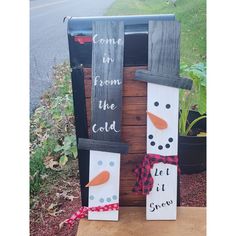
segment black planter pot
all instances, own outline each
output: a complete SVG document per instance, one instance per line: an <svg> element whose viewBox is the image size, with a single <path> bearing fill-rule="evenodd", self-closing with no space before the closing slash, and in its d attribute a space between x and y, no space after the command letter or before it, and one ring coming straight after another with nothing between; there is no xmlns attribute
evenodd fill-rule
<svg viewBox="0 0 236 236"><path fill-rule="evenodd" d="M179 165L181 172L181 174L192 174L202 172L206 170L206 137L196 136L179 136L179 145L178 149L179 159ZM198 122L197 122L193 128L194 129L200 131L206 132L206 119L203 119ZM201 115L197 112L191 111L188 117L188 121L190 122L200 116Z"/></svg>

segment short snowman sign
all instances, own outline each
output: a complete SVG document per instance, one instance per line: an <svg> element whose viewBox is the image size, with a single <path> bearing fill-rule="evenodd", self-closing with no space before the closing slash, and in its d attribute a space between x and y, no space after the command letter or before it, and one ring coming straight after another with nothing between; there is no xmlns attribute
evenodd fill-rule
<svg viewBox="0 0 236 236"><path fill-rule="evenodd" d="M88 195L88 208L85 208L88 214L88 220L109 220L118 221L119 197L120 169L120 161L121 153L127 153L128 147L125 143L120 143L121 129L122 96L123 74L123 61L124 39L124 26L123 22L109 22L97 21L93 23L92 48L92 83L91 106L91 139L78 139L78 149L90 150L89 173L89 181L85 186L89 188Z"/></svg>
<svg viewBox="0 0 236 236"><path fill-rule="evenodd" d="M179 88L186 89L191 89L192 81L188 79L179 77L179 54L180 26L178 22L174 21L149 21L148 66L148 71L142 70L136 71L136 80L144 81L148 83L147 88L147 136L146 140L147 148L147 154L134 171L136 175L136 183L133 190L146 195L146 220L176 220L177 190L178 158L178 125L179 103Z"/></svg>

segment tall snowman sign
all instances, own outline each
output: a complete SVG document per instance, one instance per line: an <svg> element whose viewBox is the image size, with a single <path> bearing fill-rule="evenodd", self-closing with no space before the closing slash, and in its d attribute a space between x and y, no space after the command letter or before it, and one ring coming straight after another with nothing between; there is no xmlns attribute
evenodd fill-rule
<svg viewBox="0 0 236 236"><path fill-rule="evenodd" d="M85 187L89 188L88 193L88 220L107 220L118 221L119 195L120 169L120 154L128 152L128 146L120 142L121 132L122 91L123 79L123 61L124 39L124 26L123 22L117 21L97 21L93 23L92 50L92 82L91 105L91 139L78 139L78 145L79 149L90 150L89 173L89 180Z"/></svg>
<svg viewBox="0 0 236 236"><path fill-rule="evenodd" d="M144 193L146 196L146 220L176 220L177 190L178 160L178 126L179 104L179 88L186 89L191 89L192 85L192 81L188 79L179 77L179 64L180 56L179 52L180 30L180 24L176 21L149 21L148 64L148 71L142 70L136 71L136 80L145 81L148 83L147 88L147 134L146 138L147 152L141 164L135 170L137 181L133 191Z"/></svg>

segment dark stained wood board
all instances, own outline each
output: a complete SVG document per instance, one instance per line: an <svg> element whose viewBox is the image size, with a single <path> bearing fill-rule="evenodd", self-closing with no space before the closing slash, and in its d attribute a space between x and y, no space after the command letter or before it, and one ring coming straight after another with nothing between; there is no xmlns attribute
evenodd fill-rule
<svg viewBox="0 0 236 236"><path fill-rule="evenodd" d="M175 75L173 76L166 74L159 73L153 74L150 72L146 70L137 70L136 73L136 80L143 81L151 83L157 84L179 88L191 90L193 81L189 79L181 77Z"/></svg>
<svg viewBox="0 0 236 236"><path fill-rule="evenodd" d="M146 130L146 126L122 126L122 131L121 129L122 134L122 138L121 139L123 143L127 143L128 145L128 153L146 153L146 144L142 141L146 140L146 136L145 132ZM91 130L89 126L89 136L91 136Z"/></svg>
<svg viewBox="0 0 236 236"><path fill-rule="evenodd" d="M88 150L92 150L109 152L120 153L127 153L128 149L128 145L124 143L119 142L115 142L100 140L91 139L87 139L79 138L78 141L78 147L79 149Z"/></svg>
<svg viewBox="0 0 236 236"><path fill-rule="evenodd" d="M143 66L141 67L125 67L123 70L123 78L124 82L123 87L123 97L142 97L142 96L146 97L147 92L146 90L147 86L146 83L143 83L139 81L136 81L134 80L135 76L135 71L139 69L146 69L148 68ZM91 96L91 82L92 84L91 75L91 68L84 68L85 86L85 96L88 98L92 97Z"/></svg>
<svg viewBox="0 0 236 236"><path fill-rule="evenodd" d="M97 140L114 141L120 141L120 134L122 103L123 65L124 37L124 26L123 22L95 22L93 24L93 37L97 36L93 43L92 56L92 82L93 84L90 89L92 94L91 99L91 125L93 128L92 138ZM105 123L110 124L114 124L114 129L110 129L109 131L100 131L99 127L103 127ZM99 43L99 41L105 39L114 39L118 41L113 44ZM101 103L106 104L111 106L114 105L115 109L103 109L99 107ZM113 60L113 62L106 62L106 59ZM104 84L107 80L108 85ZM113 85L109 84L114 81Z"/></svg>
<svg viewBox="0 0 236 236"><path fill-rule="evenodd" d="M147 104L146 97L123 97L123 104L122 121L122 125L125 126L135 126L137 125L146 126L146 114L143 112L146 108ZM86 98L87 116L88 124L90 124L91 114L91 100L90 98Z"/></svg>
<svg viewBox="0 0 236 236"><path fill-rule="evenodd" d="M146 83L139 82L134 80L135 76L135 71L138 69L147 69L147 67L127 67L123 68L123 100L122 121L121 140L129 145L129 151L127 155L122 155L121 159L120 180L120 206L145 206L145 202L146 200L145 196L135 194L131 191L135 182L135 177L132 171L135 168L136 164L140 162L144 156L146 152L146 89ZM90 124L91 114L90 115L91 107L90 103L91 91L91 68L84 68L85 80L84 78L85 86L86 101L87 107L87 112L88 124Z"/></svg>

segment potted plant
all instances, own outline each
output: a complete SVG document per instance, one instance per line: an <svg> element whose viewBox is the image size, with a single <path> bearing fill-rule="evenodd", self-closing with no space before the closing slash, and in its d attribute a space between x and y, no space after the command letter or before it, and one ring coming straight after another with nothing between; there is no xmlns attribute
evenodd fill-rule
<svg viewBox="0 0 236 236"><path fill-rule="evenodd" d="M180 106L179 129L179 163L180 169L182 174L189 174L201 172L206 170L206 66L204 63L200 63L190 66L182 66L181 69L182 74L186 75L193 80L193 86L191 91L180 90Z"/></svg>

